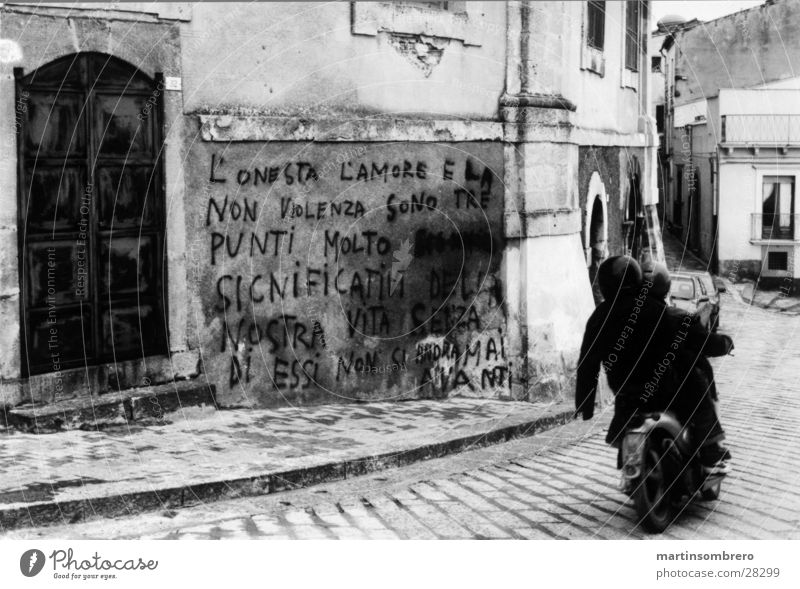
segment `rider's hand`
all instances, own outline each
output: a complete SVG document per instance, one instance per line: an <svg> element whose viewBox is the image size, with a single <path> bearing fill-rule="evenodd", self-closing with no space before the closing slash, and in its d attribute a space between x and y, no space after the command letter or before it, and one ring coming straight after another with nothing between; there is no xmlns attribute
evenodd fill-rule
<svg viewBox="0 0 800 589"><path fill-rule="evenodd" d="M721 336L725 339L726 349L726 354L730 354L733 351L734 347L733 339L726 335Z"/></svg>

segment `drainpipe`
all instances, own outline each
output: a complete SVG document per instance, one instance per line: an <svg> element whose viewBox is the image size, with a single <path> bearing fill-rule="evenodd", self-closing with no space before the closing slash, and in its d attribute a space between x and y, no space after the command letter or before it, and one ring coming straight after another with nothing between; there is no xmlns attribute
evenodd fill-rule
<svg viewBox="0 0 800 589"><path fill-rule="evenodd" d="M692 229L694 221L694 216L696 212L695 207L695 201L696 187L694 184L694 177L693 136L693 126L689 124L685 126L685 131L688 135L689 141L688 166L684 170L689 172L687 179L688 210L686 226L686 231L684 243L691 249L695 246L693 238L693 233Z"/></svg>
<svg viewBox="0 0 800 589"><path fill-rule="evenodd" d="M668 208L673 201L674 197L672 193L673 186L672 133L672 98L669 83L670 78L669 65L666 54L663 47L658 51L662 57L664 80L664 147L663 152L665 161L661 163L665 173L663 174L664 198L663 206L664 210L664 220L666 225L668 214ZM670 211L669 218L674 224L673 216Z"/></svg>

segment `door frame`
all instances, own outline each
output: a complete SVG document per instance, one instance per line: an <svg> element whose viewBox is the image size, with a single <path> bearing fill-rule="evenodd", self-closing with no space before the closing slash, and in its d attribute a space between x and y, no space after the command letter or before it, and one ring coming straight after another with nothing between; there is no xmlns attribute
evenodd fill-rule
<svg viewBox="0 0 800 589"><path fill-rule="evenodd" d="M86 184L93 186L94 196L90 214L90 223L93 240L87 250L92 293L92 331L94 342L91 360L84 354L83 361L58 362L59 369L31 371L28 351L30 324L26 308L27 282L25 238L26 230L24 206L27 186L25 171L24 131L26 123L25 113L19 113L21 123L16 126L17 170L17 252L19 293L20 341L20 374L22 378L51 374L59 375L61 371L140 361L169 354L170 340L167 223L164 128L164 80L162 71L151 76L131 63L117 56L97 51L83 51L60 56L26 72L20 67L14 68L15 101L19 102L24 91L31 86L23 84L23 79L40 69L71 58L75 59L84 56L87 64L92 56L101 56L107 60L121 63L147 78L150 84L149 91L137 90L129 91L124 94L152 97L153 101L148 116L152 117L153 157L152 183L154 188L156 241L154 254L159 266L154 275L156 283L154 287L156 320L164 327L157 333L162 345L145 354L142 347L134 354L126 354L118 359L116 354L100 353L102 331L101 318L98 310L102 308L99 291L98 270L99 247L96 219L100 205L96 179L99 146L94 145L94 97L116 87L112 85L95 88L88 78L89 74L83 66L80 75L87 78L81 80L82 94L85 98L84 129L86 140ZM48 90L46 83L36 90Z"/></svg>

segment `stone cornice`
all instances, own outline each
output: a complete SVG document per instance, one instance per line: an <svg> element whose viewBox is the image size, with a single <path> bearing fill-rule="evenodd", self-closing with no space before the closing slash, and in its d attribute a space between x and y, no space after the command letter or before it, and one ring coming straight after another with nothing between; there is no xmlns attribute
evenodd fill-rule
<svg viewBox="0 0 800 589"><path fill-rule="evenodd" d="M648 147L647 137L641 133L625 134L611 131L587 129L555 121L505 122L489 120L424 119L390 117L358 118L337 117L310 119L295 117L252 115L199 114L201 140L212 142L267 141L309 142L381 142L404 141L437 142L490 141L513 143L528 141L546 141L605 147ZM545 113L568 113L568 110L519 107ZM516 108L507 106L504 110Z"/></svg>
<svg viewBox="0 0 800 589"><path fill-rule="evenodd" d="M560 95L540 94L504 94L500 99L500 106L507 107L530 107L567 110L572 112L576 111L577 107L572 101Z"/></svg>
<svg viewBox="0 0 800 589"><path fill-rule="evenodd" d="M201 114L199 118L202 140L220 142L243 141L385 142L398 141L450 142L459 141L503 141L503 123L483 119L474 121L395 118L322 118L313 120L291 117L219 115Z"/></svg>

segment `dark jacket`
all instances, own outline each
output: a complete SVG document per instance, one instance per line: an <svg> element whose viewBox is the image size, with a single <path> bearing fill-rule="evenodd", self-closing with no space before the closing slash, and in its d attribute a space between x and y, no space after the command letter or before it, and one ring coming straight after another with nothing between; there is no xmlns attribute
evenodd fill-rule
<svg viewBox="0 0 800 589"><path fill-rule="evenodd" d="M652 410L663 409L668 400L674 398L682 377L675 365L682 365L686 349L698 354L721 351L723 336L708 336L693 319L689 320L686 314L673 313L665 304L648 296L648 288L642 287L639 291L627 292L610 301L605 301L597 307L587 322L578 365L575 402L577 412L586 420L593 416L600 365L604 366L610 386L615 395L615 412L606 441L614 443L635 410L642 408Z"/></svg>
<svg viewBox="0 0 800 589"><path fill-rule="evenodd" d="M700 387L708 392L715 401L717 396L712 369L707 357L724 356L733 348L732 341L728 336L707 332L700 322L699 316L683 311L675 307L667 306L664 300L655 300L665 307L671 329L676 333L688 332L677 351L678 359L676 366L678 382L678 386L687 386ZM697 372L701 373L701 377L697 378Z"/></svg>

